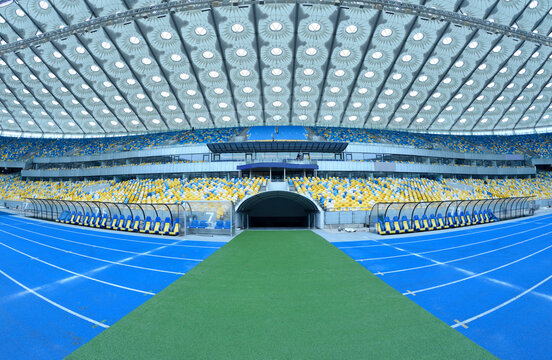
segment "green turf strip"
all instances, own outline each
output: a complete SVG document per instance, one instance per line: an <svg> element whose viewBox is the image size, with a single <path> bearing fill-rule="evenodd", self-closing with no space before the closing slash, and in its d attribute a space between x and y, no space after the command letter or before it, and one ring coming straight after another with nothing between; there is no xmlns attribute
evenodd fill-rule
<svg viewBox="0 0 552 360"><path fill-rule="evenodd" d="M162 358L185 359L475 359L494 358L492 355L390 287L339 250L311 231L247 231L237 237L176 282L72 354L70 359L157 359Z"/></svg>

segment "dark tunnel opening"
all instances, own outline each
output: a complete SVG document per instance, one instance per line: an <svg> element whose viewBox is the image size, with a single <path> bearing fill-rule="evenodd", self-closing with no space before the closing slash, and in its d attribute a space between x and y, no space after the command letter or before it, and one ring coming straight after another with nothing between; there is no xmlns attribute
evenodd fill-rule
<svg viewBox="0 0 552 360"><path fill-rule="evenodd" d="M315 217L317 210L316 206L308 199L293 193L283 192L271 192L259 194L246 200L238 210L242 215L242 223L244 228L307 228L314 227L315 223Z"/></svg>

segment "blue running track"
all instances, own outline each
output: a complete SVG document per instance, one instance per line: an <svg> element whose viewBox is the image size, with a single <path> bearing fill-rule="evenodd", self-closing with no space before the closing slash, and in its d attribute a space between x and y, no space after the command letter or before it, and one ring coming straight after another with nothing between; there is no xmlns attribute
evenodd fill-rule
<svg viewBox="0 0 552 360"><path fill-rule="evenodd" d="M0 212L0 329L0 359L59 359L66 356L165 288L220 248L226 242L192 241L176 238L144 236L90 229L32 220Z"/></svg>
<svg viewBox="0 0 552 360"><path fill-rule="evenodd" d="M552 214L483 226L474 226L455 231L438 231L416 236L388 236L373 240L332 243L387 283L448 324L502 359L552 359Z"/></svg>

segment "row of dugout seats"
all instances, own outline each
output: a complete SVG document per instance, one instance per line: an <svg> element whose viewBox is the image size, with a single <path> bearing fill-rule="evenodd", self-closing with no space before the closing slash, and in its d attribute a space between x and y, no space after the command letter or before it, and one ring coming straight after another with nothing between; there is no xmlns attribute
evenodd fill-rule
<svg viewBox="0 0 552 360"><path fill-rule="evenodd" d="M405 215L400 220L397 215L391 220L387 217L376 222L376 232L381 235L409 233L414 232L437 230L487 223L498 221L498 218L489 210L479 212L475 211L473 214L461 212L452 214L449 212L445 218L439 212L436 216L432 214L428 217L424 214L421 218L417 215L413 216L412 225Z"/></svg>
<svg viewBox="0 0 552 360"><path fill-rule="evenodd" d="M209 223L205 220L201 220L194 219L187 224L188 229L205 229L209 227ZM227 230L231 229L231 221L229 221L217 220L215 224L214 229L223 229Z"/></svg>
<svg viewBox="0 0 552 360"><path fill-rule="evenodd" d="M154 222L148 215L143 223L138 215L133 219L131 215L125 218L124 215L115 215L110 218L105 214L97 213L97 214L86 212L83 216L82 212L68 211L63 211L56 221L62 223L86 226L90 227L124 231L145 233L149 234L172 235L178 235L180 231L180 225L179 218L176 218L173 223L168 216L162 222L160 217L156 217Z"/></svg>

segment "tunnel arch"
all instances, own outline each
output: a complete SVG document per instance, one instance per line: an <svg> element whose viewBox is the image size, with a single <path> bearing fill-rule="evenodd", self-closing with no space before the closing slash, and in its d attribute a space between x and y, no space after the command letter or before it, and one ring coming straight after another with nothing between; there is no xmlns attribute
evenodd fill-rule
<svg viewBox="0 0 552 360"><path fill-rule="evenodd" d="M266 227L286 227L303 228L320 227L319 223L322 210L316 202L309 198L300 194L288 191L267 191L244 198L238 205L236 209L238 216L239 225L243 228Z"/></svg>

